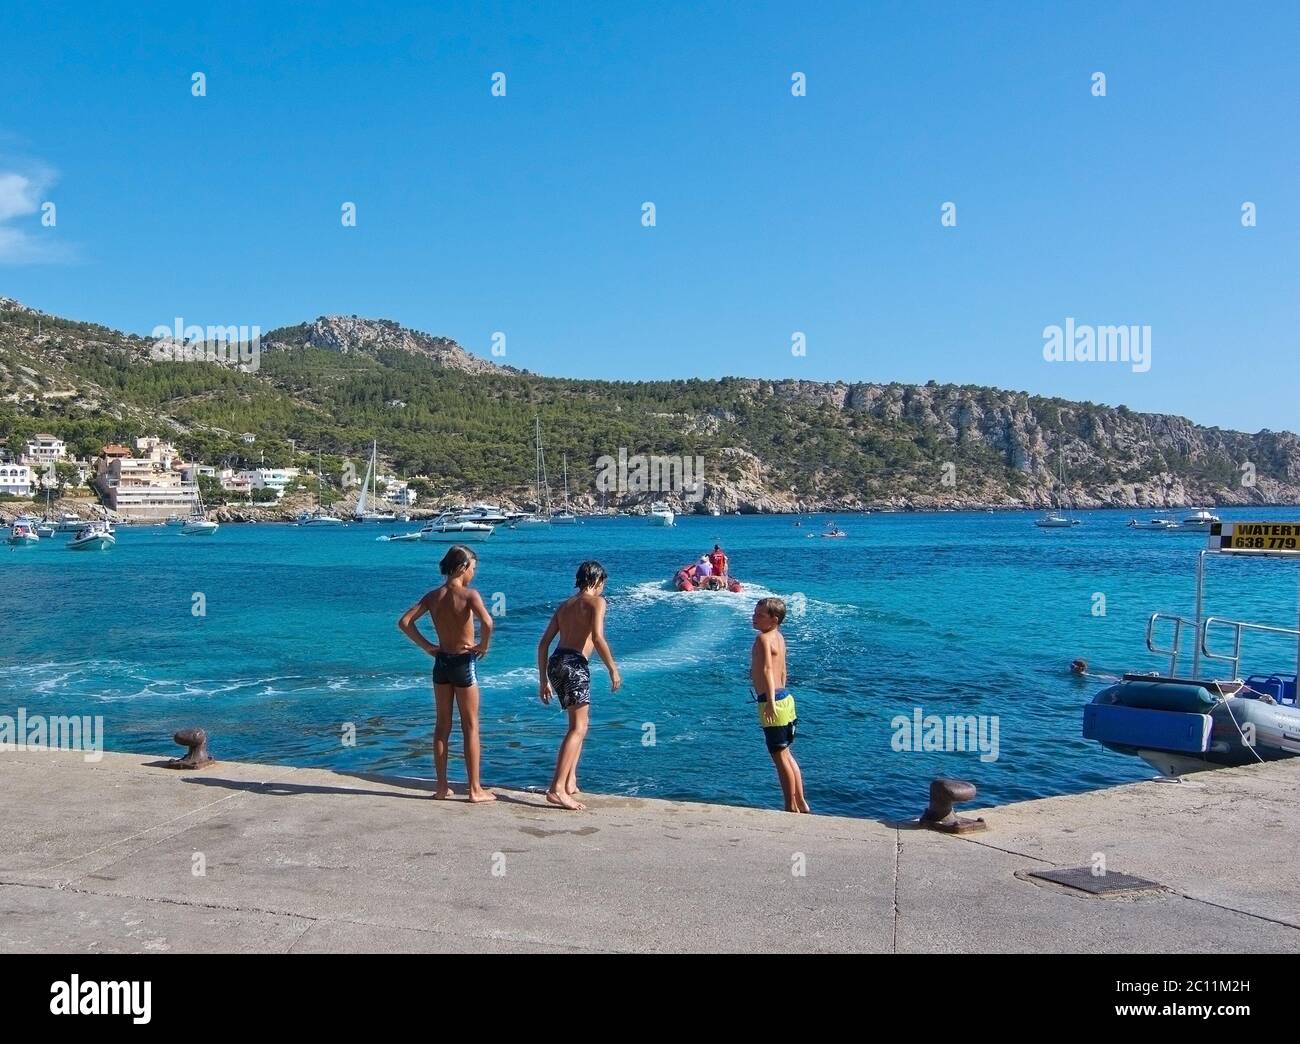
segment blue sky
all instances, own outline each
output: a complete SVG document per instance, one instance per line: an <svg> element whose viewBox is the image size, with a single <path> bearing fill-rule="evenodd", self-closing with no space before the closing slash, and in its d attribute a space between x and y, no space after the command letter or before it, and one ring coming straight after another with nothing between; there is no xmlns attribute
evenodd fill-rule
<svg viewBox="0 0 1300 1044"><path fill-rule="evenodd" d="M487 353L494 330L506 333L506 362L544 374L634 379L723 375L974 383L1132 406L1245 430L1298 428L1297 304L1300 300L1300 92L1295 71L1300 5L1177 4L321 4L214 4L182 13L171 4L30 6L6 10L0 89L0 292L54 313L144 333L181 315L187 322L275 327L334 312L390 318ZM1070 317L1080 324L1152 326L1152 367L1043 361L1043 328ZM57 226L41 227L40 202L57 204ZM1244 201L1257 205L1258 227L1241 227ZM956 203L957 227L941 227L940 206ZM791 96L793 72L807 74L807 97ZM343 202L357 204L356 228L341 225ZM190 94L194 71L206 74L206 98ZM656 227L641 226L644 201L656 204ZM807 335L807 355L791 355L793 332ZM495 71L506 73L506 97L490 94ZM1106 73L1106 97L1092 95L1095 71Z"/></svg>

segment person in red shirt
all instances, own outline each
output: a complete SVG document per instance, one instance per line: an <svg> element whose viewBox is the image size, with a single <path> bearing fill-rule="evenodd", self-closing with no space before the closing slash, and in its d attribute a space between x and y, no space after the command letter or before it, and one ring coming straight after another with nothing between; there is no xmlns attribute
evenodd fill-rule
<svg viewBox="0 0 1300 1044"><path fill-rule="evenodd" d="M709 556L713 569L713 574L725 581L727 576L728 560L726 555L719 545L715 544L713 551Z"/></svg>

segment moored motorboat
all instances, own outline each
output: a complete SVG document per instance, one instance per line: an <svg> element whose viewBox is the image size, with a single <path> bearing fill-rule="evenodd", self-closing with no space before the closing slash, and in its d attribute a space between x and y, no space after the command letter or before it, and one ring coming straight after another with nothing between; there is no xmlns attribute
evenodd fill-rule
<svg viewBox="0 0 1300 1044"><path fill-rule="evenodd" d="M11 526L7 542L12 546L25 546L37 543L40 538L34 526L26 522L16 521Z"/></svg>
<svg viewBox="0 0 1300 1044"><path fill-rule="evenodd" d="M95 521L84 525L66 545L69 550L105 550L115 546L115 537L109 524L105 522Z"/></svg>
<svg viewBox="0 0 1300 1044"><path fill-rule="evenodd" d="M667 503L662 501L657 501L652 504L649 515L651 524L661 526L670 527L675 525L675 514Z"/></svg>
<svg viewBox="0 0 1300 1044"><path fill-rule="evenodd" d="M460 521L450 512L445 512L427 523L420 532L421 539L425 541L438 542L466 542L489 537L494 531L494 526L472 521Z"/></svg>
<svg viewBox="0 0 1300 1044"><path fill-rule="evenodd" d="M1127 528L1139 531L1167 531L1179 529L1178 523L1171 519L1159 517L1153 517L1144 521L1140 521L1132 517L1128 523Z"/></svg>
<svg viewBox="0 0 1300 1044"><path fill-rule="evenodd" d="M1197 556L1196 611L1192 619L1157 611L1148 618L1145 643L1149 652L1169 657L1167 669L1159 674L1129 673L1100 691L1084 709L1083 735L1116 752L1139 756L1163 775L1172 776L1219 767L1275 760L1300 754L1300 708L1297 704L1296 669L1300 669L1300 647L1292 673L1255 674L1240 680L1243 634L1262 634L1287 637L1294 648L1300 639L1300 623L1292 628L1204 614L1206 563L1236 557L1279 559L1300 557L1300 523L1252 523L1213 523L1209 533L1209 546ZM1190 670L1180 670L1184 632L1190 632L1192 645ZM1157 645L1157 631L1160 626L1172 627L1172 639L1167 646ZM1218 662L1225 677L1211 677L1212 664Z"/></svg>
<svg viewBox="0 0 1300 1044"><path fill-rule="evenodd" d="M1220 518L1207 510L1200 509L1182 518L1181 528L1193 531L1208 531L1213 524L1220 522Z"/></svg>

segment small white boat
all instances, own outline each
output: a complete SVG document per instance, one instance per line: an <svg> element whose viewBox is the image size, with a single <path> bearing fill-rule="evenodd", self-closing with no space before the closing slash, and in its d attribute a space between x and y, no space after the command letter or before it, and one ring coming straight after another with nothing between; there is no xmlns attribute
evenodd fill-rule
<svg viewBox="0 0 1300 1044"><path fill-rule="evenodd" d="M104 550L113 547L115 543L115 537L108 523L95 521L85 525L66 545L69 550Z"/></svg>
<svg viewBox="0 0 1300 1044"><path fill-rule="evenodd" d="M1211 525L1221 521L1219 517L1208 511L1202 509L1184 517L1181 523L1181 528L1201 531L1208 530Z"/></svg>
<svg viewBox="0 0 1300 1044"><path fill-rule="evenodd" d="M509 524L512 529L520 526L529 527L548 524L552 521L550 518L537 515L526 515L515 519Z"/></svg>
<svg viewBox="0 0 1300 1044"><path fill-rule="evenodd" d="M193 514L182 524L180 531L182 535L211 535L216 532L219 527L218 523L207 520L200 493L197 497L197 504Z"/></svg>
<svg viewBox="0 0 1300 1044"><path fill-rule="evenodd" d="M1178 523L1171 519L1159 517L1154 517L1141 522L1134 518L1129 521L1128 528L1138 531L1167 531L1179 529Z"/></svg>
<svg viewBox="0 0 1300 1044"><path fill-rule="evenodd" d="M7 542L13 546L25 546L37 543L40 539L35 527L25 522L15 521L11 527Z"/></svg>
<svg viewBox="0 0 1300 1044"><path fill-rule="evenodd" d="M344 524L342 519L325 513L319 510L301 512L296 519L298 526L336 526Z"/></svg>
<svg viewBox="0 0 1300 1044"><path fill-rule="evenodd" d="M315 508L303 511L296 516L297 525L304 526L325 527L343 525L343 519L325 513L321 504L320 489L323 478L323 470L320 451L318 449L318 464L316 482L316 504Z"/></svg>
<svg viewBox="0 0 1300 1044"><path fill-rule="evenodd" d="M718 508L712 508L710 512L711 516L716 517L720 517L721 513Z"/></svg>
<svg viewBox="0 0 1300 1044"><path fill-rule="evenodd" d="M1079 525L1079 520L1067 515L1060 509L1046 510L1044 515L1033 523L1039 528L1069 528ZM1057 483L1058 491L1063 490L1065 485L1064 474L1064 452L1062 448L1060 459L1060 468ZM1056 498L1060 504L1062 500L1059 492Z"/></svg>
<svg viewBox="0 0 1300 1044"><path fill-rule="evenodd" d="M400 534L388 534L377 537L375 541L382 542L401 542L420 541L422 538L422 531Z"/></svg>
<svg viewBox="0 0 1300 1044"><path fill-rule="evenodd" d="M1048 512L1040 518L1035 520L1034 525L1040 528L1068 528L1079 525L1079 520L1056 512Z"/></svg>
<svg viewBox="0 0 1300 1044"><path fill-rule="evenodd" d="M652 525L671 527L675 525L675 514L666 502L659 501L652 504L649 516L650 521Z"/></svg>
<svg viewBox="0 0 1300 1044"><path fill-rule="evenodd" d="M445 512L427 523L420 532L420 536L423 541L440 542L466 542L491 536L494 531L494 526L476 522L459 521L452 512Z"/></svg>

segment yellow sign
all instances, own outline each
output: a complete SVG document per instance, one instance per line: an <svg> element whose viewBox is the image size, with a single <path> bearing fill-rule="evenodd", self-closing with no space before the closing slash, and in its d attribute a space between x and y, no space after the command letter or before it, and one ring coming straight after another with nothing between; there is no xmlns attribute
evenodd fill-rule
<svg viewBox="0 0 1300 1044"><path fill-rule="evenodd" d="M1213 527L1211 534L1211 546L1225 552L1300 553L1300 523L1252 522L1232 522Z"/></svg>

